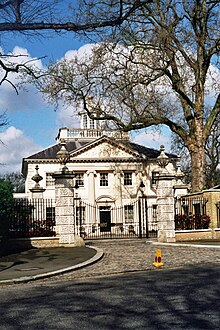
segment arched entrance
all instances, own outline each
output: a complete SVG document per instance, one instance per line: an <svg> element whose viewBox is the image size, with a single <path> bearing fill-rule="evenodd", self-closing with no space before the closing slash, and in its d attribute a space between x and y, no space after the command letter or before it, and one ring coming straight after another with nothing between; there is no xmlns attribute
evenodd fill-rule
<svg viewBox="0 0 220 330"><path fill-rule="evenodd" d="M100 232L111 232L112 223L111 222L111 208L115 205L115 201L111 196L105 195L103 196L99 196L101 197L97 198L96 203L98 207L99 211L100 227Z"/></svg>

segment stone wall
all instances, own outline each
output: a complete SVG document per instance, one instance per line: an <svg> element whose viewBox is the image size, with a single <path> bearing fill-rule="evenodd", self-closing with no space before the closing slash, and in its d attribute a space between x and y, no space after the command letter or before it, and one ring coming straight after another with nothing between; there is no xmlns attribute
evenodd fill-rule
<svg viewBox="0 0 220 330"><path fill-rule="evenodd" d="M38 248L42 248L59 247L59 238L57 237L45 237L41 238L24 238L10 239L9 242L8 247L9 253L14 253L17 251L25 249Z"/></svg>
<svg viewBox="0 0 220 330"><path fill-rule="evenodd" d="M210 229L192 230L188 230L176 231L175 234L176 241L193 241L218 239L219 241L220 237L220 228L218 229L213 229L215 230Z"/></svg>
<svg viewBox="0 0 220 330"><path fill-rule="evenodd" d="M215 228L217 228L217 210L216 203L219 202L220 202L220 191L218 190L212 190L210 191L204 191L202 195L203 195L203 197L208 199L208 201L206 205L206 214L210 216L211 222L210 227L214 229Z"/></svg>

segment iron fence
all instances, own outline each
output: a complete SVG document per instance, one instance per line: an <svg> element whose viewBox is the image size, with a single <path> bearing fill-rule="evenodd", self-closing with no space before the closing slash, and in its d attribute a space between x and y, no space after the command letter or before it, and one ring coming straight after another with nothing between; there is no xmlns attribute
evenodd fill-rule
<svg viewBox="0 0 220 330"><path fill-rule="evenodd" d="M114 238L157 237L157 220L152 207L148 207L147 204L146 199L141 199L130 204L119 207L115 207L108 205L91 205L83 201L79 198L75 198L74 215L74 222L76 230L76 233L85 239L93 239Z"/></svg>
<svg viewBox="0 0 220 330"><path fill-rule="evenodd" d="M54 201L50 199L15 199L13 211L10 219L9 234L11 238L16 238L39 237L50 237L56 235L55 228L55 208Z"/></svg>
<svg viewBox="0 0 220 330"><path fill-rule="evenodd" d="M178 230L186 230L207 229L209 226L210 222L210 218L206 213L206 204L208 200L206 198L195 196L192 196L188 197L183 197L176 199L175 204L175 229Z"/></svg>

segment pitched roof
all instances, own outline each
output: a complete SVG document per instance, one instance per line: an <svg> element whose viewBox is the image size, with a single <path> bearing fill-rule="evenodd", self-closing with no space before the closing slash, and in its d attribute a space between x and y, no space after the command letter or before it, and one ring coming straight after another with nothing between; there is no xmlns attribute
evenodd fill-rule
<svg viewBox="0 0 220 330"><path fill-rule="evenodd" d="M56 155L59 150L60 150L61 146L61 144L59 143L54 145L53 145L37 153L25 158L26 159L56 159ZM70 141L72 142L66 142L66 144L65 146L69 153L70 152L76 150L79 148L80 148L87 144L89 142Z"/></svg>
<svg viewBox="0 0 220 330"><path fill-rule="evenodd" d="M145 146L130 142L131 141L121 141L121 143L130 148L136 151L141 154L145 155L148 158L157 158L160 154L160 150L158 150L151 148L145 147ZM165 154L170 158L178 158L178 156L174 154L166 153Z"/></svg>
<svg viewBox="0 0 220 330"><path fill-rule="evenodd" d="M143 155L148 158L152 159L156 158L160 155L160 151L152 148L145 147L145 146L134 143L127 140L116 141L125 147L131 149L131 151L134 151L141 155ZM61 147L60 143L53 145L45 149L26 158L24 159L37 159L43 159L56 159L56 155L58 151L59 151ZM82 149L83 147L91 145L92 146L95 141L91 142L85 141L67 141L65 146L69 153L70 152L77 151L78 149ZM166 153L167 156L171 158L178 158L175 154ZM98 139L100 141L104 139L108 139L111 143L112 138L110 139L106 137L102 137Z"/></svg>

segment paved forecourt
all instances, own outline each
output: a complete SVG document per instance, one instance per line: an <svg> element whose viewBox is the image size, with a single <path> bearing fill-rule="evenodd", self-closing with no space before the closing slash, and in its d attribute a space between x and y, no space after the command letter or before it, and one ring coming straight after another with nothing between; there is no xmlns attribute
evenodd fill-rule
<svg viewBox="0 0 220 330"><path fill-rule="evenodd" d="M162 268L166 269L191 265L210 263L210 268L216 263L220 263L220 244L213 245L201 245L199 246L191 244L159 244L155 242L146 244L146 240L137 240L108 240L87 242L87 244L103 250L104 254L102 259L95 263L84 268L76 270L75 271L51 278L50 280L65 280L83 278L109 275L126 272L150 270L154 270L158 269L153 266L157 250L160 249L163 266Z"/></svg>

